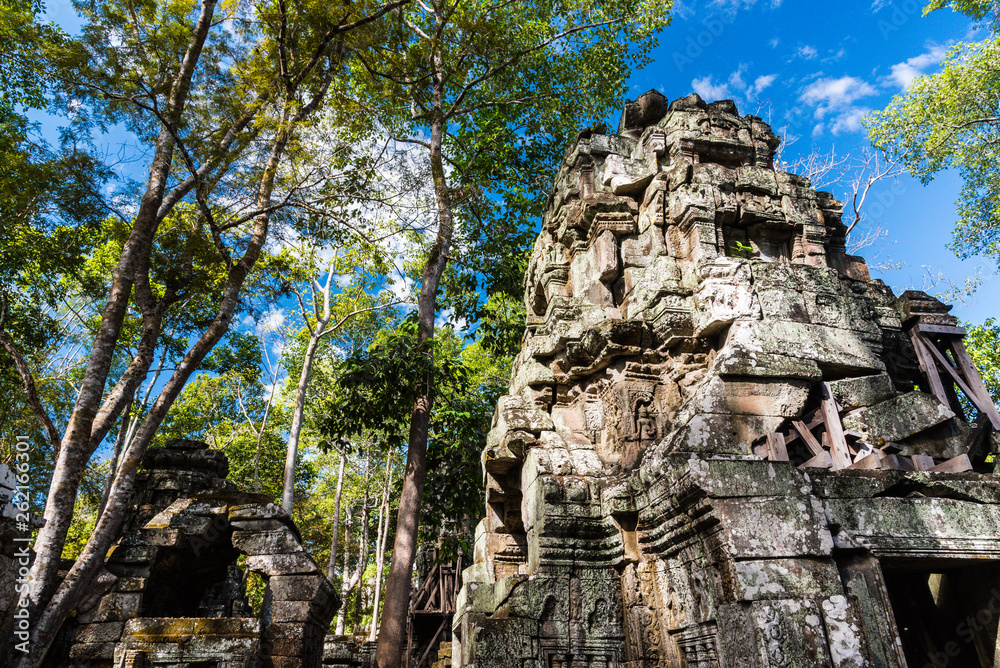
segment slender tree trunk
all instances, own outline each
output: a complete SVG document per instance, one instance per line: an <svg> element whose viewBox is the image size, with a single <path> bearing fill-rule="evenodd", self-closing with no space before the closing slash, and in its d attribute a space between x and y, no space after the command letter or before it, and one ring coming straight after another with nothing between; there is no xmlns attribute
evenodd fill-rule
<svg viewBox="0 0 1000 668"><path fill-rule="evenodd" d="M346 450L339 450L340 461L339 466L338 480L335 492L334 507L334 516L332 530L331 548L327 571L328 579L333 583L336 573L336 558L337 554L340 523L340 509L343 487L343 483L346 459Z"/></svg>
<svg viewBox="0 0 1000 668"><path fill-rule="evenodd" d="M257 217L245 251L241 257L229 267L227 279L216 317L188 352L170 377L124 452L106 507L80 556L39 615L30 639L32 651L20 659L19 668L39 668L61 626L84 590L98 571L128 512L136 474L143 455L166 414L191 375L229 328L246 278L258 259L266 241L270 217L268 211L276 173L294 124L287 115L282 119L283 129L276 137L262 175L256 198L258 209L264 212ZM40 530L36 545L44 547L48 565L39 565L37 556L32 572L35 588L47 582L53 583L72 513L79 477L90 454L67 446L73 439L64 439L62 452L76 468L76 483L67 490L68 500L53 501L53 494L68 484L69 473L64 473L59 486L54 482L50 489L49 502L53 508L51 515L59 525L42 538L49 525ZM44 596L47 592L32 590L32 597ZM205 6L214 6L216 0L203 0ZM50 517L50 508L46 505L46 517Z"/></svg>
<svg viewBox="0 0 1000 668"><path fill-rule="evenodd" d="M344 525L344 553L342 571L341 569L342 577L340 593L341 606L338 612L335 627L335 635L344 635L344 619L346 616L346 607L347 603L346 599L349 568L349 556L350 552L348 544L348 535L353 517L353 508L348 505Z"/></svg>
<svg viewBox="0 0 1000 668"><path fill-rule="evenodd" d="M115 476L119 459L131 425L131 415L132 400L130 400L126 406L121 419L122 421L116 440L112 456L109 463L109 468L105 482L105 486L99 506L97 517L99 518L104 511L107 501Z"/></svg>
<svg viewBox="0 0 1000 668"><path fill-rule="evenodd" d="M348 576L348 552L345 533L345 551L344 570L341 591L342 608L336 622L336 634L342 636L345 632L345 628L347 612L347 600L353 588L358 584L362 577L367 564L368 540L369 536L370 510L368 503L369 497L369 484L370 458L366 456L365 493L362 500L360 524L361 533L358 548L358 555L355 567L354 573Z"/></svg>
<svg viewBox="0 0 1000 668"><path fill-rule="evenodd" d="M389 531L390 498L389 493L391 486L393 470L390 453L387 463L387 476L380 511L380 528L377 536L376 561L376 571L373 600L372 622L368 639L371 642L376 640L379 621L379 613L387 536Z"/></svg>
<svg viewBox="0 0 1000 668"><path fill-rule="evenodd" d="M396 534L375 658L378 668L399 668L404 650L405 629L410 597L412 568L416 550L422 494L426 473L426 449L432 401L431 389L428 385L432 360L427 349L424 363L426 372L422 384L422 392L415 402L411 416L406 467L396 525ZM447 184L442 153L444 127L441 54L434 54L435 116L431 122L430 159L438 217L438 233L423 270L420 296L418 304L418 345L422 348L433 336L439 282L446 266L453 234L453 215L450 191Z"/></svg>
<svg viewBox="0 0 1000 668"><path fill-rule="evenodd" d="M292 419L286 453L282 507L290 515L292 511L295 476L295 470L299 440L303 420L306 394L311 375L311 371L325 323L321 321L317 327L310 332L310 337L305 354L296 392L295 404Z"/></svg>
<svg viewBox="0 0 1000 668"><path fill-rule="evenodd" d="M26 400L35 416L42 424L54 456L58 456L61 437L39 397L33 376L28 365L21 355L14 342L3 329L3 323L6 313L6 300L1 294L2 302L0 306L0 344L7 352L15 364L15 368L21 377Z"/></svg>
<svg viewBox="0 0 1000 668"><path fill-rule="evenodd" d="M253 486L255 494L259 492L259 468L263 436L273 403L274 398L276 391L276 385L281 358L283 355L285 338L282 338L282 349L275 363L274 370L271 376L271 389L262 419L260 430L256 434L257 437L254 464L254 473ZM247 416L251 429L254 429L253 422L249 420L249 416ZM266 355L266 347L265 350L265 358L269 359Z"/></svg>

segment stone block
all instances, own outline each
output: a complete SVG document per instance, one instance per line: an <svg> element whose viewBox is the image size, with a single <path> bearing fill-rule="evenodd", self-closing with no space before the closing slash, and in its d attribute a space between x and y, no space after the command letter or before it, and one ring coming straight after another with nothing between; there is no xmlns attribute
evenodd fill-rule
<svg viewBox="0 0 1000 668"><path fill-rule="evenodd" d="M842 594L834 594L820 602L832 663L835 668L867 668L870 664L865 640L865 633L860 616L849 599Z"/></svg>
<svg viewBox="0 0 1000 668"><path fill-rule="evenodd" d="M728 554L738 555L742 558L756 558L829 557L833 544L823 508L814 500L809 498L755 497L742 499L719 499L712 502L714 515L718 517L722 531L721 538L724 548Z"/></svg>
<svg viewBox="0 0 1000 668"><path fill-rule="evenodd" d="M279 505L272 503L256 503L252 504L236 505L230 507L229 512L229 517L231 520L240 519L274 519L290 521L288 513Z"/></svg>
<svg viewBox="0 0 1000 668"><path fill-rule="evenodd" d="M606 230L600 234L594 242L591 251L594 255L594 263L598 280L606 283L616 278L620 270L619 249L617 239L612 231Z"/></svg>
<svg viewBox="0 0 1000 668"><path fill-rule="evenodd" d="M142 593L122 593L112 592L104 596L98 606L95 618L104 621L115 621L131 619L138 616L142 602Z"/></svg>
<svg viewBox="0 0 1000 668"><path fill-rule="evenodd" d="M720 377L714 377L703 386L698 394L695 410L705 413L733 413L766 416L797 417L801 415L810 389L810 383L803 380L755 380L751 381L734 379L725 380Z"/></svg>
<svg viewBox="0 0 1000 668"><path fill-rule="evenodd" d="M248 519L244 520L234 520L229 523L232 528L239 531L258 532L263 531L265 532L281 530L287 526L287 523L277 519Z"/></svg>
<svg viewBox="0 0 1000 668"><path fill-rule="evenodd" d="M125 625L125 621L112 621L110 622L101 622L81 625L76 632L75 639L76 643L116 643L120 638Z"/></svg>
<svg viewBox="0 0 1000 668"><path fill-rule="evenodd" d="M310 557L303 552L289 554L270 554L249 556L247 560L247 567L250 571L259 572L268 576L307 574L312 573L321 573Z"/></svg>
<svg viewBox="0 0 1000 668"><path fill-rule="evenodd" d="M537 436L543 431L555 429L550 416L536 406L528 403L518 396L507 395L500 398L493 420L492 429L502 434L512 431L525 431Z"/></svg>
<svg viewBox="0 0 1000 668"><path fill-rule="evenodd" d="M269 578L269 585L275 600L316 601L323 601L330 598L333 593L333 589L328 580L320 575L280 575Z"/></svg>
<svg viewBox="0 0 1000 668"><path fill-rule="evenodd" d="M863 339L855 331L812 324L784 321L771 321L764 325L759 325L755 328L756 337L764 352L780 355L788 355L814 361L823 369L841 372L880 372L885 370L885 364L874 356Z"/></svg>
<svg viewBox="0 0 1000 668"><path fill-rule="evenodd" d="M743 560L734 562L735 579L734 583L736 599L745 601L796 598L814 598L838 595L842 593L843 587L836 567L833 561L828 559L793 559Z"/></svg>
<svg viewBox="0 0 1000 668"><path fill-rule="evenodd" d="M290 554L304 551L302 546L288 528L282 526L279 530L266 532L260 531L234 531L232 535L233 547L249 555L267 555Z"/></svg>
<svg viewBox="0 0 1000 668"><path fill-rule="evenodd" d="M858 503L848 499L829 499L825 503L830 522L840 527L834 538L837 547L851 549L861 548L880 554L925 556L928 552L941 554L958 551L966 558L999 558L1000 550L996 547L1000 534L1000 506L987 505L950 499L924 498L897 498L877 497Z"/></svg>
<svg viewBox="0 0 1000 668"><path fill-rule="evenodd" d="M885 373L873 375L832 381L829 384L832 394L842 411L847 411L855 408L871 406L893 396L894 391L890 377Z"/></svg>
<svg viewBox="0 0 1000 668"><path fill-rule="evenodd" d="M79 642L72 645L70 649L70 658L83 662L87 661L98 662L110 662L114 660L116 643L112 642Z"/></svg>
<svg viewBox="0 0 1000 668"><path fill-rule="evenodd" d="M709 496L720 498L757 497L764 496L804 497L812 493L812 485L807 475L790 463L745 460L699 459L692 458L684 462L675 462L676 466L686 465L688 478Z"/></svg>
<svg viewBox="0 0 1000 668"><path fill-rule="evenodd" d="M843 421L844 428L865 433L870 443L877 444L888 442L897 442L954 417L954 413L931 396L920 392L910 392L893 397L845 417Z"/></svg>
<svg viewBox="0 0 1000 668"><path fill-rule="evenodd" d="M752 454L751 444L777 429L785 420L779 416L740 415L726 413L722 414L697 414L682 428L676 431L671 438L670 452L691 452L742 455Z"/></svg>

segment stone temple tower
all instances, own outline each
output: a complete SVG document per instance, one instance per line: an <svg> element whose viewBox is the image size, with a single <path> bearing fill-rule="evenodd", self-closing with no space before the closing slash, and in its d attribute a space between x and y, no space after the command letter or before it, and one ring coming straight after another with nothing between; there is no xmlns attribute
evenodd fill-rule
<svg viewBox="0 0 1000 668"><path fill-rule="evenodd" d="M525 279L526 334L483 452L486 515L477 528L474 566L466 571L456 614L454 664L482 668L591 668L821 666L993 666L1000 609L1000 486L991 465L1000 419L962 345L963 331L939 301L915 291L896 298L885 284L870 279L864 260L846 253L840 204L804 178L775 169L774 154L780 140L760 118L740 115L731 100L707 104L694 94L671 102L652 91L627 104L616 135L598 127L583 131L569 148L557 176Z"/></svg>

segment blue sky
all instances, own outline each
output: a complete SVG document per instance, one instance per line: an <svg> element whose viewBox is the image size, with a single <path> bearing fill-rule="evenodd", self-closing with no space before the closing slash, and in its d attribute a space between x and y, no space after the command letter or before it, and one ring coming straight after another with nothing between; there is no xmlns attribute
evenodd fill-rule
<svg viewBox="0 0 1000 668"><path fill-rule="evenodd" d="M784 158L787 163L816 150L825 155L834 149L839 156L859 155L869 143L860 120L868 110L881 109L918 74L935 72L950 43L978 38L968 17L944 9L922 17L923 2L913 0L817 2L786 0L719 0L707 3L688 0L675 5L672 24L662 33L653 63L630 79L630 98L655 87L672 100L694 91L707 100L733 98L742 114L754 114L770 121L776 132L785 136ZM956 173L945 173L926 186L905 175L896 182L882 182L871 191L868 223L882 226L888 234L881 244L860 251L872 264L903 263L901 268L872 273L897 290L924 285L925 264L935 276L940 272L959 283L982 267L984 282L974 297L952 311L964 320L979 322L1000 312L1000 281L994 274L996 262L980 258L962 262L948 248L955 219L955 204L962 182ZM844 188L827 188L842 198Z"/></svg>

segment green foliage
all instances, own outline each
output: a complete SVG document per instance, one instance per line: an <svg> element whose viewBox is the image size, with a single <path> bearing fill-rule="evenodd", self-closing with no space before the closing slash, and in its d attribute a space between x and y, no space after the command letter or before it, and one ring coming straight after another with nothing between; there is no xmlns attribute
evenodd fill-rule
<svg viewBox="0 0 1000 668"><path fill-rule="evenodd" d="M669 22L669 0L575 0L559 3L520 1L501 5L461 0L455 3L409 3L400 9L386 48L358 54L363 66L356 69L353 78L361 105L375 114L393 136L426 148L432 125L442 124L442 154L447 166L448 203L457 223L437 306L472 324L487 316L486 301L501 293L512 299L521 299L523 271L552 180L566 148L584 124L596 123L621 101L629 71L647 64L658 30Z"/></svg>
<svg viewBox="0 0 1000 668"><path fill-rule="evenodd" d="M506 390L510 369L510 358L499 358L492 355L477 341L454 353L466 370L466 380L462 385L451 387L439 397L432 412L427 460L428 466L421 520L421 541L435 544L440 536L445 536L438 554L443 558L456 556L459 549L466 555L471 554L472 530L483 509L481 455L497 401Z"/></svg>
<svg viewBox="0 0 1000 668"><path fill-rule="evenodd" d="M926 15L933 11L948 7L954 11L966 14L975 19L982 20L992 16L995 29L997 19L1000 14L1000 6L993 0L931 0L924 8L923 14Z"/></svg>
<svg viewBox="0 0 1000 668"><path fill-rule="evenodd" d="M394 435L405 431L415 401L427 392L433 397L447 390L462 386L467 377L467 370L453 354L449 355L452 341L438 337L417 346L417 323L410 317L394 328L381 331L367 350L358 351L346 358L339 366L339 374L323 407L325 417L322 426L325 447L355 438L365 432L377 432L392 440ZM429 366L425 361L428 357L432 360Z"/></svg>
<svg viewBox="0 0 1000 668"><path fill-rule="evenodd" d="M732 252L738 257L749 258L754 252L753 246L735 240L731 245Z"/></svg>
<svg viewBox="0 0 1000 668"><path fill-rule="evenodd" d="M1000 261L1000 38L995 25L992 35L979 42L956 44L949 52L939 73L916 77L905 92L896 96L884 110L871 113L865 121L872 143L891 157L902 161L913 175L928 183L941 169L956 168L964 181L957 207L958 220L951 248L962 258L984 253ZM981 19L995 8L978 0L961 0L947 5ZM929 11L947 4L942 0L928 6Z"/></svg>
<svg viewBox="0 0 1000 668"><path fill-rule="evenodd" d="M1000 326L994 318L990 318L980 325L963 324L967 331L964 341L967 350L975 365L979 371L994 403L1000 406Z"/></svg>

